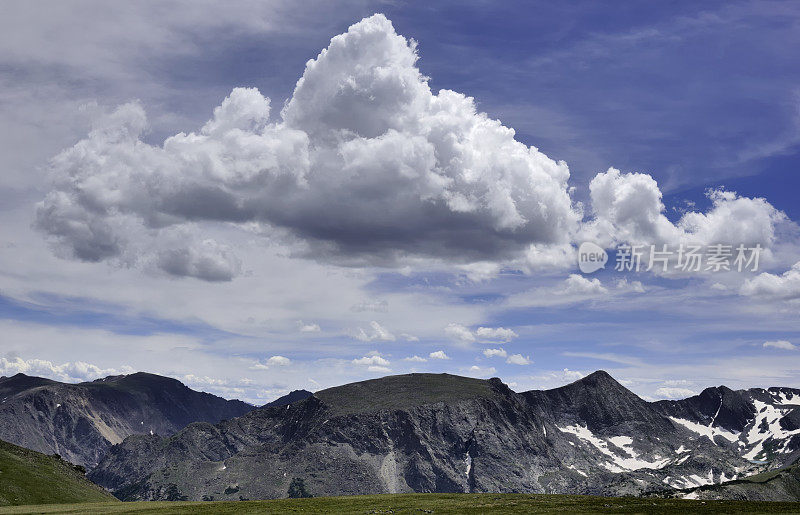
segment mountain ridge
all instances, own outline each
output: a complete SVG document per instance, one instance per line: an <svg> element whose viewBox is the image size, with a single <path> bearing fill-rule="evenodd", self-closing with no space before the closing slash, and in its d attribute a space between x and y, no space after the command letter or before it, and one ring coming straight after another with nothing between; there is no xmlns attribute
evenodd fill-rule
<svg viewBox="0 0 800 515"><path fill-rule="evenodd" d="M125 500L155 500L177 493L189 499L275 498L287 495L290 479L300 476L314 495L339 495L410 492L511 492L634 495L658 488L692 486L694 478L710 476L712 482L725 476L712 472L739 458L732 446L721 446L669 418L655 403L645 402L602 370L560 388L516 393L497 378L484 380L446 374L405 374L368 380L323 390L304 400L279 408L265 406L236 419L216 424L192 424L166 439L147 436L132 437L113 447L89 476ZM691 440L692 453L686 456L682 447ZM738 472L752 469L750 463Z"/></svg>
<svg viewBox="0 0 800 515"><path fill-rule="evenodd" d="M204 392L195 392L176 379L140 372L79 383L66 383L20 374L0 379L0 439L46 454L60 454L70 461L90 468L96 464L112 444L121 442L126 437L136 433L171 434L194 421L214 421L239 416L255 408L241 401L229 401Z"/></svg>
<svg viewBox="0 0 800 515"><path fill-rule="evenodd" d="M602 370L558 388L515 393L497 377L486 380L446 374L401 374L346 384L315 392L297 391L235 417L221 417L216 421L195 421L169 434L134 433L108 447L88 476L123 500L211 500L261 499L287 496L294 478L301 478L312 495L342 495L413 492L507 492L639 495L693 496L699 487L707 488L792 464L800 454L800 391L788 388L735 390L722 386L708 388L696 396L674 401L646 402ZM138 383L174 385L173 379L131 373L82 384L88 391L148 391ZM746 492L758 499L766 496L757 482L745 488L722 488L720 492ZM782 474L783 481L790 485L792 475ZM47 391L53 385L33 388Z"/></svg>

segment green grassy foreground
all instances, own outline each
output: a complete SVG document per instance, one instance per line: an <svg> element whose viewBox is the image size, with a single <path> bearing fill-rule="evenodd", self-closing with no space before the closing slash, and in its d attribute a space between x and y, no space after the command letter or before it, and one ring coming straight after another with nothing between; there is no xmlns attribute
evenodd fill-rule
<svg viewBox="0 0 800 515"><path fill-rule="evenodd" d="M512 514L535 513L700 513L800 513L800 504L793 503L729 501L704 501L633 498L613 498L561 495L485 494L403 494L389 495L227 502L148 502L26 506L0 508L0 513L52 513L97 514L129 513L142 514L236 514L265 513L343 513L470 514L487 513Z"/></svg>
<svg viewBox="0 0 800 515"><path fill-rule="evenodd" d="M0 440L0 506L56 503L111 502L115 501L113 496L87 480L82 472L63 460L4 442Z"/></svg>

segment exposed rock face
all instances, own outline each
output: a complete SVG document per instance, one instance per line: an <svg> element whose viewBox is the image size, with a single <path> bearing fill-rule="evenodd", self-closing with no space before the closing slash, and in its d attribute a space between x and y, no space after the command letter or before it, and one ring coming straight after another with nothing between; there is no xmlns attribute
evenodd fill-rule
<svg viewBox="0 0 800 515"><path fill-rule="evenodd" d="M196 423L169 437L133 436L113 447L89 477L127 500L186 499L256 499L286 497L291 484L301 484L314 496L410 492L514 492L631 495L694 495L692 488L726 482L795 459L793 439L799 420L790 404L800 398L787 389L735 391L720 387L683 401L645 402L602 371L555 390L514 393L497 378L486 381L443 374L411 374L361 382L324 390L290 405L260 408L238 418L214 424Z"/></svg>
<svg viewBox="0 0 800 515"><path fill-rule="evenodd" d="M254 408L242 401L229 401L209 394L193 391L175 379L143 373L122 376L114 376L87 383L69 384L18 374L14 376L0 378L0 438L21 446L47 454L59 454L67 460L90 468L95 466L111 445L122 442L127 436L143 433L167 436L196 421L218 422L223 419L237 417Z"/></svg>

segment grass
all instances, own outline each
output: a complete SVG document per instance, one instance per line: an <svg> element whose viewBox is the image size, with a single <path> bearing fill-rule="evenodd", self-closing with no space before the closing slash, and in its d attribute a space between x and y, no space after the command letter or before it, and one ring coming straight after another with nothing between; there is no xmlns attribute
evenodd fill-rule
<svg viewBox="0 0 800 515"><path fill-rule="evenodd" d="M262 513L302 513L306 514L339 513L367 514L376 513L411 514L476 514L480 513L505 514L550 513L645 513L652 514L669 513L691 514L717 513L800 513L800 504L793 503L733 501L701 501L668 499L622 498L558 495L498 494L402 494L389 495L270 500L266 501L210 502L148 502L29 506L0 508L0 513L43 513L104 514L239 514Z"/></svg>
<svg viewBox="0 0 800 515"><path fill-rule="evenodd" d="M0 506L31 504L66 503L115 501L112 495L87 480L82 472L76 469L73 465L53 456L50 456L0 441Z"/></svg>

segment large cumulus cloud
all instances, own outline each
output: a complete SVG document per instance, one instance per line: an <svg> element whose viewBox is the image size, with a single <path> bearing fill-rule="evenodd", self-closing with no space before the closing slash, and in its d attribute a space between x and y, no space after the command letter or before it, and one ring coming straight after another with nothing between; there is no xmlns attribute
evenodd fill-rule
<svg viewBox="0 0 800 515"><path fill-rule="evenodd" d="M341 264L394 265L431 259L455 263L474 276L492 274L508 263L526 271L574 265L574 243L589 239L608 246L618 243L760 244L768 248L775 238L775 225L786 217L763 199L742 198L731 192L711 191L712 207L706 212L686 212L675 224L667 218L659 186L650 175L609 170L596 176L590 183L591 217L584 222L581 204L572 201L567 165L515 140L513 130L477 111L473 98L446 89L434 93L417 67L416 44L397 34L386 17L378 14L355 23L309 63L281 112L272 114L271 101L254 88L236 88L213 112L213 116L199 131L174 135L159 146L144 142L148 119L138 103L124 104L98 121L88 136L53 159L54 188L38 206L36 226L50 236L59 252L76 259L155 269L167 274L216 281L230 280L243 268L224 238L231 227L280 239L296 254Z"/></svg>
<svg viewBox="0 0 800 515"><path fill-rule="evenodd" d="M452 91L432 92L416 66L416 45L397 34L385 16L374 15L350 27L308 64L284 110L271 122L270 101L254 89L235 88L200 131L172 136L159 147L143 142L147 119L138 103L123 105L98 123L88 137L53 159L54 188L38 206L37 226L53 238L61 252L82 260L151 266L170 274L225 281L238 273L239 262L223 243L203 236L207 224L232 224L294 240L297 250L322 260L376 264L395 263L407 258L430 258L472 262L516 259L535 246L567 245L582 215L568 193L568 167L515 140L513 130L477 111L473 99Z"/></svg>
<svg viewBox="0 0 800 515"><path fill-rule="evenodd" d="M590 195L593 218L582 227L582 237L609 246L618 243L643 244L666 244L675 247L680 244L706 246L719 244L728 245L742 244L750 247L759 244L768 250L775 240L775 226L786 219L785 214L775 208L763 198L750 198L738 196L735 192L720 190L710 190L706 193L712 203L710 209L705 213L694 211L685 212L674 224L666 215L661 192L656 181L650 175L639 173L623 173L611 167L607 172L598 174L590 183Z"/></svg>

